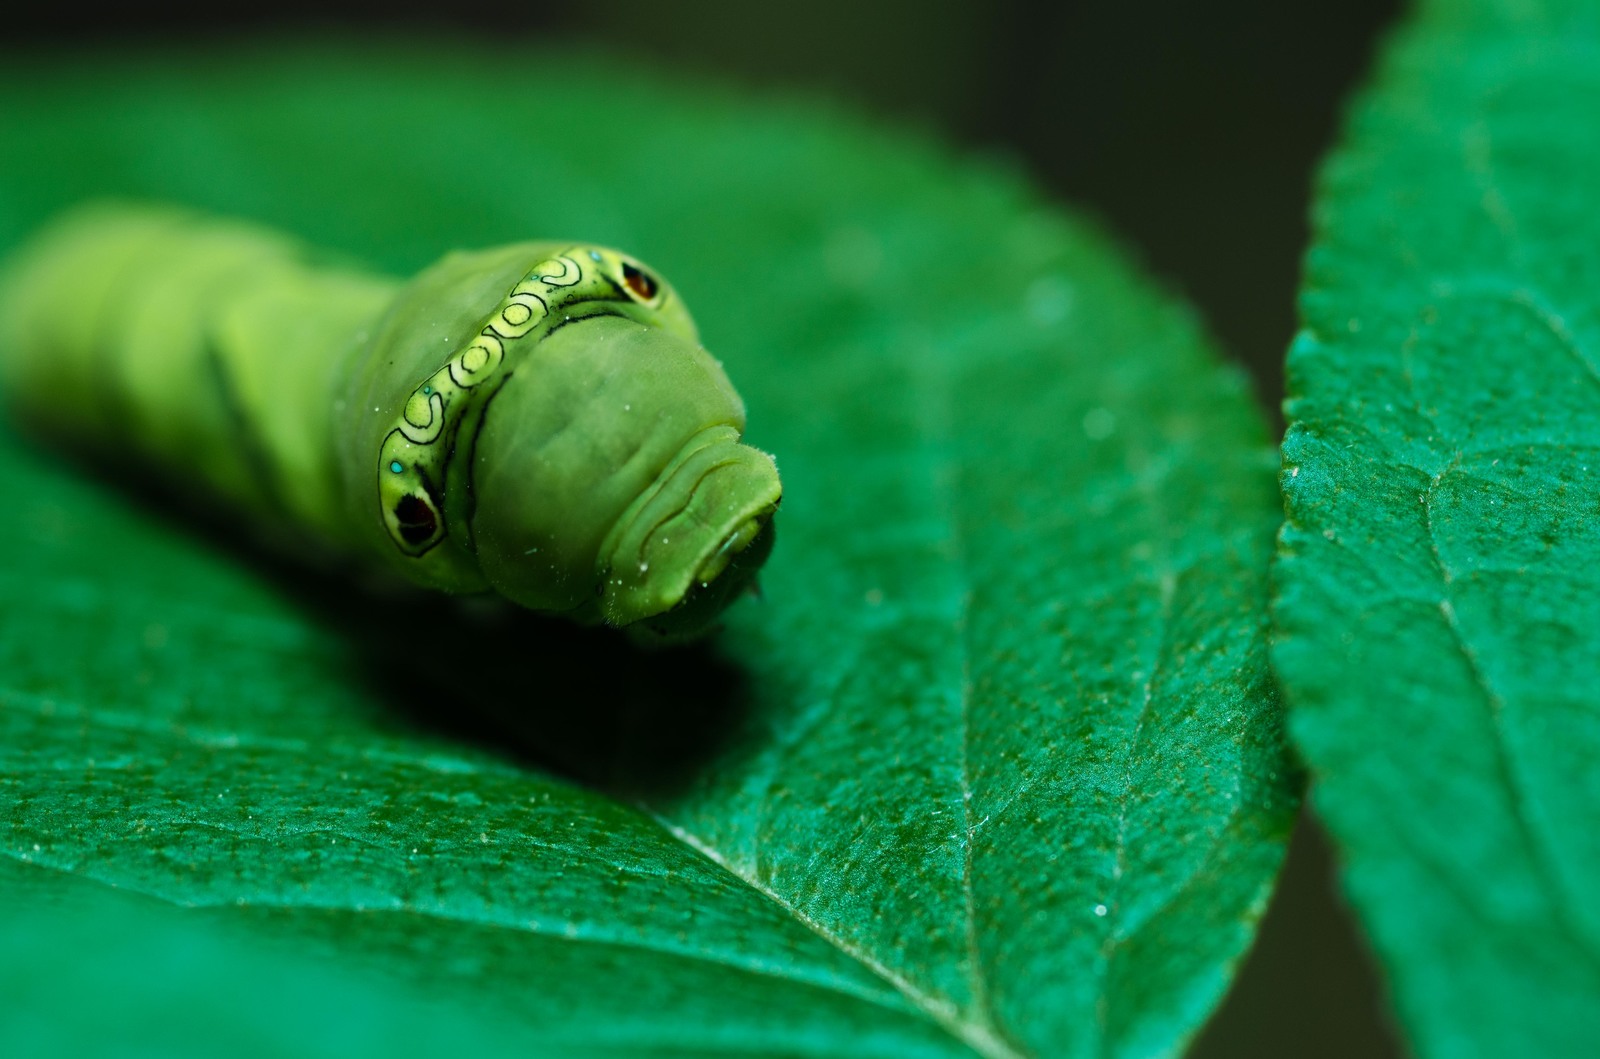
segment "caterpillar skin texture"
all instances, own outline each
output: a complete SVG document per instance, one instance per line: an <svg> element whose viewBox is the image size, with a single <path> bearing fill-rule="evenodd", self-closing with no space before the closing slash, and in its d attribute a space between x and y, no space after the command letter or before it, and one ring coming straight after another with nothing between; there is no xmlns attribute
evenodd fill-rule
<svg viewBox="0 0 1600 1059"><path fill-rule="evenodd" d="M451 592L491 591L532 609L677 637L701 632L745 588L769 552L781 487L772 457L741 443L745 409L719 363L701 347L694 324L674 290L640 262L608 248L562 243L522 243L483 251L451 253L408 283L319 259L295 240L262 228L171 209L107 204L81 208L55 222L19 252L0 282L0 378L18 419L118 461L132 460L224 500L259 528L298 525L343 551L386 565L418 583Z"/></svg>

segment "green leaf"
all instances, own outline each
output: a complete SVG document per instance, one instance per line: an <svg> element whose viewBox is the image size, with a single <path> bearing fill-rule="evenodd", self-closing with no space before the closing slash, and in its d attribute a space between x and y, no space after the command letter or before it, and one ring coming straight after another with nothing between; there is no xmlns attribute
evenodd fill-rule
<svg viewBox="0 0 1600 1059"><path fill-rule="evenodd" d="M1290 702L1293 733L1313 773L1315 801L1343 853L1346 885L1392 978L1396 1005L1420 1054L1438 1056L1592 1054L1600 1027L1600 639L1600 47L1600 17L1591 3L1506 3L1432 2L1395 42L1324 174L1302 308L1305 327L1291 354L1284 488L1288 515L1276 575L1276 665Z"/></svg>
<svg viewBox="0 0 1600 1059"><path fill-rule="evenodd" d="M99 1054L158 1055L298 1056L333 1059L368 1053L402 1057L444 1054L463 1038L504 1052L518 1045L515 1036L475 1023L461 1008L357 980L314 960L273 951L199 913L174 911L151 899L120 893L70 875L40 871L10 857L0 861L0 882L7 899L0 907L0 986L6 999L5 1019L0 1021L0 1047L11 1056Z"/></svg>
<svg viewBox="0 0 1600 1059"><path fill-rule="evenodd" d="M776 452L787 489L763 600L742 603L709 647L647 654L606 633L430 600L374 598L142 507L14 443L0 450L9 495L0 664L0 849L44 879L92 880L206 912L236 945L282 947L282 960L326 960L325 986L415 1021L417 997L458 1016L460 1051L493 1051L507 1037L585 1054L1152 1055L1176 1052L1219 1000L1268 894L1297 796L1264 657L1265 567L1277 513L1270 454L1244 382L1218 363L1191 317L1139 277L1107 239L1038 199L1004 168L955 162L930 146L813 103L748 104L718 90L670 87L596 60L523 52L452 53L435 49L358 54L327 49L7 66L0 88L0 242L83 195L113 193L179 200L268 221L400 273L452 247L563 233L629 247L676 282L748 402L752 442Z"/></svg>

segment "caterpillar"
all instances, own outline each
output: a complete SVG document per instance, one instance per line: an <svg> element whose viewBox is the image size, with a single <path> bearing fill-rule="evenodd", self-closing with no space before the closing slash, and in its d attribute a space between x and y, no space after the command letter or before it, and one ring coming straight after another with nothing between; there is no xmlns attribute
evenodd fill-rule
<svg viewBox="0 0 1600 1059"><path fill-rule="evenodd" d="M771 548L781 487L773 457L743 443L745 407L721 366L700 344L695 325L675 290L644 263L610 248L573 243L531 242L447 255L409 281L361 270L263 226L168 207L103 202L79 208L52 222L19 250L0 277L0 384L18 421L115 461L131 461L220 503L250 526L292 528L364 564L388 568L419 584L453 593L492 592L530 609L677 639L702 633L751 582Z"/></svg>

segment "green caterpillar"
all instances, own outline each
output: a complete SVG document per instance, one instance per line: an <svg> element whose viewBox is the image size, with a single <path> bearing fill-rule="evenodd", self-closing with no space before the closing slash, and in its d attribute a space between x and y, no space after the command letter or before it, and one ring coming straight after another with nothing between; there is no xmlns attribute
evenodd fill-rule
<svg viewBox="0 0 1600 1059"><path fill-rule="evenodd" d="M448 255L407 283L318 258L295 240L263 228L167 208L104 204L81 208L50 225L16 256L0 285L0 376L16 415L32 426L115 458L127 457L224 500L259 528L298 526L345 553L386 565L418 583L451 592L491 591L531 609L678 637L701 632L745 588L770 551L781 486L772 457L742 443L744 405L672 288L637 260L604 247L531 242Z"/></svg>

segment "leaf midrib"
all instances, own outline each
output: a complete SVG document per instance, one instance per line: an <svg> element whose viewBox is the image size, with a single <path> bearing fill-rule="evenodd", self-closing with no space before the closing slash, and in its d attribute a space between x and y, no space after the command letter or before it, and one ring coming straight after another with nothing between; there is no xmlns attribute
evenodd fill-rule
<svg viewBox="0 0 1600 1059"><path fill-rule="evenodd" d="M888 984L942 1029L987 1059L1026 1059L1026 1053L1018 1051L1000 1037L988 1026L962 1019L954 1004L924 990L868 953L841 937L767 886L738 872L713 848L665 818L647 809L647 813L668 833L777 906L824 941Z"/></svg>

